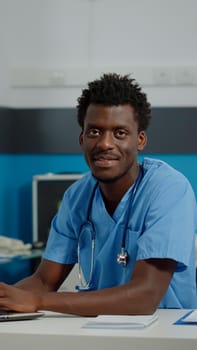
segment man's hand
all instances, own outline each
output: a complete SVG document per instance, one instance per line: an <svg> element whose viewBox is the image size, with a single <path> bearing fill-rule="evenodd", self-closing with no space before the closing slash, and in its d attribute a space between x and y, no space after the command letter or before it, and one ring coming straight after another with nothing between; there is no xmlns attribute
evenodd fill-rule
<svg viewBox="0 0 197 350"><path fill-rule="evenodd" d="M0 307L7 308L14 311L21 312L34 312L38 310L39 300L39 294L24 290L18 288L4 283L0 283Z"/></svg>

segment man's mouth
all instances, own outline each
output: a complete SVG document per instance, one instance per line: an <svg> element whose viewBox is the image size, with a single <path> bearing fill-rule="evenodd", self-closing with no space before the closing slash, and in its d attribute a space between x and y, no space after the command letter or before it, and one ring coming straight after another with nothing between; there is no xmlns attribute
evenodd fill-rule
<svg viewBox="0 0 197 350"><path fill-rule="evenodd" d="M114 163L118 161L118 157L114 155L106 154L101 154L103 155L99 154L101 155L97 155L93 157L94 164L99 167L110 167L114 165Z"/></svg>

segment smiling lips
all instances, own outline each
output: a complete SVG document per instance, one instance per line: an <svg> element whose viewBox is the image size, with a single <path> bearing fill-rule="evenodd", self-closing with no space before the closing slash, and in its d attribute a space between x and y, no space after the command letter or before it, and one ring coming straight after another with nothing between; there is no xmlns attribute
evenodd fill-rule
<svg viewBox="0 0 197 350"><path fill-rule="evenodd" d="M107 154L101 154L93 157L94 164L98 167L112 167L110 166L114 165L114 163L118 161L118 157L113 155Z"/></svg>

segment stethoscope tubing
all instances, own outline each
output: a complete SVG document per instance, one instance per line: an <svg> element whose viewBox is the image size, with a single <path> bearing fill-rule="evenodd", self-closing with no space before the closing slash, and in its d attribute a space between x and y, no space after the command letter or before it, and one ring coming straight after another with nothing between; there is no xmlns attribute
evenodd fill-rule
<svg viewBox="0 0 197 350"><path fill-rule="evenodd" d="M86 291L91 289L91 286L93 278L93 273L95 256L94 251L95 253L95 242L96 236L95 231L93 227L93 225L90 219L93 202L96 190L98 186L98 182L97 182L94 187L89 201L87 212L87 217L86 222L91 228L91 262L89 280L85 283L82 278L83 274L81 266L80 253L80 237L82 232L82 228L85 224L83 224L80 230L78 240L78 245L77 249L78 257L78 271L80 286L76 286L76 289L80 291ZM128 259L128 253L126 250L126 236L129 220L130 218L129 213L131 212L136 193L143 177L143 169L140 165L140 169L138 177L133 187L133 189L131 195L131 199L126 211L126 220L123 233L121 249L120 254L117 255L117 262L123 266L125 267L127 265Z"/></svg>

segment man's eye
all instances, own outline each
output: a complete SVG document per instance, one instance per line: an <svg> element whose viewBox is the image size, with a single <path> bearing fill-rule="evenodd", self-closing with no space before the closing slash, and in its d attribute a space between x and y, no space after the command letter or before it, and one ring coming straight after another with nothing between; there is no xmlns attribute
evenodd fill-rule
<svg viewBox="0 0 197 350"><path fill-rule="evenodd" d="M125 130L119 129L120 130L116 130L115 135L117 138L122 138L126 137L127 133Z"/></svg>
<svg viewBox="0 0 197 350"><path fill-rule="evenodd" d="M99 130L97 129L90 129L89 131L88 129L87 135L91 137L95 137L99 135Z"/></svg>

